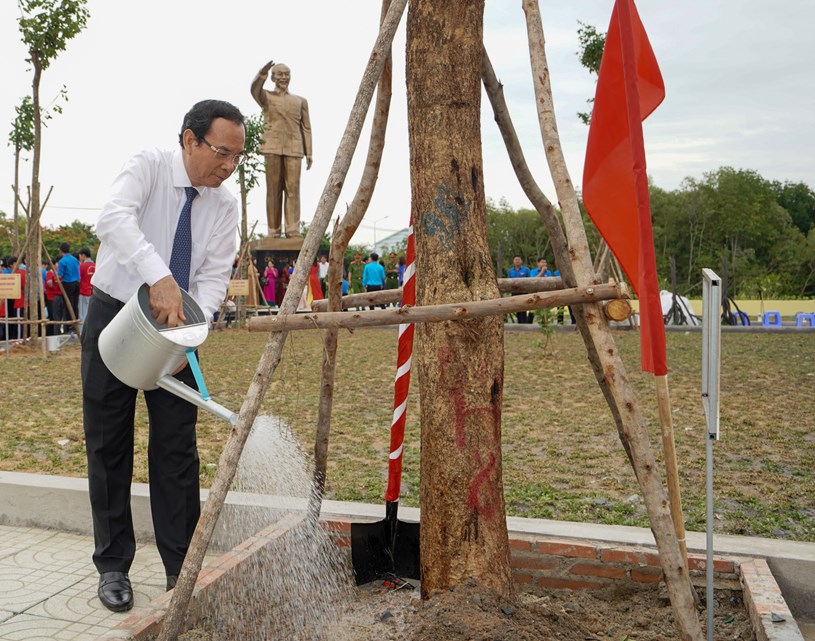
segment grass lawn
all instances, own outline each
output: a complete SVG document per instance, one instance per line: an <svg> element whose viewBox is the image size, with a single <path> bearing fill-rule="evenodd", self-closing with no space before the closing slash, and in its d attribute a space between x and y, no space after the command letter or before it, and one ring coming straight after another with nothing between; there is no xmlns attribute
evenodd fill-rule
<svg viewBox="0 0 815 641"><path fill-rule="evenodd" d="M587 361L581 337L573 332L555 334L544 350L541 332L506 332L505 381L503 416L503 463L505 491L509 515L647 526L644 504L607 407ZM716 532L815 541L815 334L726 333L722 335L721 438L715 445ZM17 348L10 357L0 355L0 470L75 476L85 476L78 347L72 346L47 359ZM328 498L381 503L384 495L395 366L396 329L374 329L341 333L327 484ZM701 401L701 333L668 333L668 359L681 486L688 530L703 531L705 526L705 424ZM312 450L322 352L321 331L290 333L283 358L264 400L263 412L284 417L305 449ZM212 334L201 350L202 368L214 400L238 411L266 340L266 335L229 330ZM652 444L662 458L653 378L639 371L639 335L626 330L615 335L647 420ZM415 379L408 405L402 504L418 506L418 387ZM203 485L209 485L230 428L225 422L201 411L198 431ZM141 399L137 410L135 481L146 482L147 416Z"/></svg>

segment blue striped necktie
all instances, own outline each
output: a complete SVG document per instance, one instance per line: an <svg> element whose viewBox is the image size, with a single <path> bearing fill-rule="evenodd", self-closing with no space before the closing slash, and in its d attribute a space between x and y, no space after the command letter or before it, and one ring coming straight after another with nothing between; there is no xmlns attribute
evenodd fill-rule
<svg viewBox="0 0 815 641"><path fill-rule="evenodd" d="M186 201L181 211L175 234L171 258L169 267L173 276L181 289L189 290L189 281L192 243L191 224L191 214L192 202L199 192L193 187L185 187Z"/></svg>

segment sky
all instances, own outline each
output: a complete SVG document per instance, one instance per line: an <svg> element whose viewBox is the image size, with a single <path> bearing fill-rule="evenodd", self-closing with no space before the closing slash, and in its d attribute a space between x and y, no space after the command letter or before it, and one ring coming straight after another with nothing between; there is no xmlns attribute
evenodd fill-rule
<svg viewBox="0 0 815 641"><path fill-rule="evenodd" d="M112 181L128 157L143 148L175 148L183 115L198 99L217 98L232 102L247 115L260 113L248 90L257 71L270 59L292 67L291 92L308 99L313 133L315 165L301 176L301 217L306 223L313 218L378 30L379 0L336 0L286 1L233 0L226 4L209 0L88 0L89 24L43 74L40 97L47 105L65 84L69 99L44 130L40 180L43 192L54 189L41 220L51 228L77 220L94 224ZM664 76L667 99L644 123L648 171L654 183L666 190L678 189L685 177L697 178L724 165L757 171L767 179L815 184L815 37L815 3L810 0L717 0L638 0L637 6ZM607 31L613 0L553 0L540 2L558 127L571 178L580 187L588 128L577 117L595 91L595 79L578 63L578 20ZM485 42L530 166L545 194L555 203L556 199L543 150L532 85L524 16L520 0L486 0ZM367 245L409 225L410 193L405 81L405 16L394 43L393 100L379 181L366 217L351 243ZM19 8L13 0L0 2L0 141L0 211L12 214L13 150L7 143L15 107L31 89L32 73L18 29ZM484 94L481 103L486 197L518 209L531 206L518 184ZM334 213L341 216L352 199L361 175L369 137L370 115ZM256 233L267 234L263 184L249 193L249 225L257 221ZM30 184L31 162L22 163L22 183ZM230 179L228 187L237 194L237 182Z"/></svg>

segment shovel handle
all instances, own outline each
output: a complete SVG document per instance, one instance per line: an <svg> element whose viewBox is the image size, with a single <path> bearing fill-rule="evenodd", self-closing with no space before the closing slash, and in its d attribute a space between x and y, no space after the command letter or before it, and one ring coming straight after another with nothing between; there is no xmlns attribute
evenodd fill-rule
<svg viewBox="0 0 815 641"><path fill-rule="evenodd" d="M399 325L397 369L394 387L394 407L391 428L390 448L388 472L388 483L385 497L386 502L396 504L399 500L401 484L403 447L408 394L410 385L410 373L414 334L414 326L411 322ZM414 306L416 301L415 278L415 267L414 262L415 252L412 220L409 227L406 257L406 264L403 281L402 306Z"/></svg>

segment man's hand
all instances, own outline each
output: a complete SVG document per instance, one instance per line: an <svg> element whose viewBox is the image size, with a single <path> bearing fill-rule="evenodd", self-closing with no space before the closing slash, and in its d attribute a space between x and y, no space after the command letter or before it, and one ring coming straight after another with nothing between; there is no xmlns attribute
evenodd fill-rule
<svg viewBox="0 0 815 641"><path fill-rule="evenodd" d="M308 171L311 168L312 164L312 157L308 156L306 158L306 165Z"/></svg>
<svg viewBox="0 0 815 641"><path fill-rule="evenodd" d="M168 328L182 326L186 320L183 311L183 302L180 288L172 276L168 275L155 283L149 290L149 301L153 317L160 325L166 324Z"/></svg>
<svg viewBox="0 0 815 641"><path fill-rule="evenodd" d="M267 64L263 66L260 73L263 75L267 75L271 69L274 65L275 64L273 60L272 60L267 63Z"/></svg>

